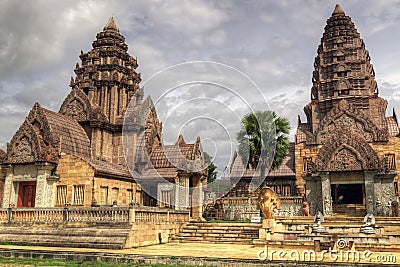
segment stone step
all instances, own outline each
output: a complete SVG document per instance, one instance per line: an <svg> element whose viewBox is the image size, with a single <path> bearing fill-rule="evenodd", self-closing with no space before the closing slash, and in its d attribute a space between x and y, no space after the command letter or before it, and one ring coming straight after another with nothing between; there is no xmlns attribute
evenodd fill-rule
<svg viewBox="0 0 400 267"><path fill-rule="evenodd" d="M219 240L213 239L207 239L191 238L187 238L179 239L181 238L177 238L173 240L173 242L178 243L212 243L216 244L221 243L225 243L230 244L228 243L237 244L248 244L246 245L252 244L253 240L254 239L236 239L238 240L230 239L217 239Z"/></svg>
<svg viewBox="0 0 400 267"><path fill-rule="evenodd" d="M191 232L200 233L215 233L219 234L228 233L232 234L249 233L258 232L259 229L241 230L231 230L213 229L198 229L194 230L192 229L188 229L184 228L181 232L186 233L193 233Z"/></svg>
<svg viewBox="0 0 400 267"><path fill-rule="evenodd" d="M236 238L245 239L249 239L256 238L258 237L258 233L251 235L231 235L227 234L221 235L209 235L193 234L189 234L185 233L187 234L178 234L179 237L194 237L211 238L216 238L220 237L238 239Z"/></svg>
<svg viewBox="0 0 400 267"><path fill-rule="evenodd" d="M251 244L253 239L258 238L258 234L261 224L247 223L231 223L227 222L225 223L195 222L191 222L182 228L180 232L173 240L177 242L192 242L225 243L229 243Z"/></svg>

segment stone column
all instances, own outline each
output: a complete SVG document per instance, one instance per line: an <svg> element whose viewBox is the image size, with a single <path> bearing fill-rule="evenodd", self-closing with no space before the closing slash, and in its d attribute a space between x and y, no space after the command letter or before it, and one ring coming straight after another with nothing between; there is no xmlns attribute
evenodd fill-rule
<svg viewBox="0 0 400 267"><path fill-rule="evenodd" d="M396 200L395 192L393 182L393 180L396 174L394 173L386 173L384 174L376 174L374 177L374 187L376 211L376 216L391 216L391 202Z"/></svg>
<svg viewBox="0 0 400 267"><path fill-rule="evenodd" d="M40 164L36 164L38 172L37 173L36 195L35 202L35 207L51 207L53 203L48 203L47 193L48 185L47 180L51 175L51 171L55 168L54 164L46 163L42 163Z"/></svg>
<svg viewBox="0 0 400 267"><path fill-rule="evenodd" d="M324 216L332 216L332 203L331 190L331 186L329 172L325 172L320 174L321 180L321 187L322 197L323 211L322 211Z"/></svg>
<svg viewBox="0 0 400 267"><path fill-rule="evenodd" d="M191 179L193 179L192 208L192 217L196 219L198 219L202 217L202 208L203 202L202 193L203 195L202 189L202 185L201 181L202 175L200 174L196 174L198 175L193 175Z"/></svg>
<svg viewBox="0 0 400 267"><path fill-rule="evenodd" d="M13 190L13 167L10 165L5 169L6 173L4 185L3 200L2 207L4 208L8 208L9 206L9 204L14 204L15 206L17 205L16 201L15 203L11 203L13 202L13 196L12 198Z"/></svg>
<svg viewBox="0 0 400 267"><path fill-rule="evenodd" d="M372 214L376 215L376 208L374 203L376 202L374 191L374 178L375 172L368 171L364 171L365 189L366 205L366 209L368 214Z"/></svg>

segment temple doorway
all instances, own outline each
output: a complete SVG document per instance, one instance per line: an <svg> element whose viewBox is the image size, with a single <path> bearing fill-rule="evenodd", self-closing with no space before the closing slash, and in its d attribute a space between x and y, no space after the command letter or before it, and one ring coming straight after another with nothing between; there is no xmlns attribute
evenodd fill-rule
<svg viewBox="0 0 400 267"><path fill-rule="evenodd" d="M364 184L333 184L331 185L332 207L333 214L342 215L356 217L361 217L366 214L365 195L365 188Z"/></svg>
<svg viewBox="0 0 400 267"><path fill-rule="evenodd" d="M36 182L20 182L18 188L18 196L17 207L35 207L36 187Z"/></svg>
<svg viewBox="0 0 400 267"><path fill-rule="evenodd" d="M365 193L364 184L332 184L331 188L331 192L333 205L348 204L358 204L365 205Z"/></svg>

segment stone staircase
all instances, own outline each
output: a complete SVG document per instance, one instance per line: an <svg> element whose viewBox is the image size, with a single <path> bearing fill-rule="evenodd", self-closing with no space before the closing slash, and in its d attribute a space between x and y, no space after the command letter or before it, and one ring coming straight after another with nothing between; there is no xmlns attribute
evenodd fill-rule
<svg viewBox="0 0 400 267"><path fill-rule="evenodd" d="M339 216L358 217L364 217L367 213L365 205L355 204L338 204L333 206L333 210L334 216Z"/></svg>
<svg viewBox="0 0 400 267"><path fill-rule="evenodd" d="M61 224L57 225L53 224L27 224L29 223L19 224L14 223L10 224L4 223L0 225L0 244L31 245L43 246L60 247L96 248L107 249L120 249L124 248L127 239L131 228L131 225L123 223L119 224L102 224L96 223L83 225Z"/></svg>
<svg viewBox="0 0 400 267"><path fill-rule="evenodd" d="M227 222L191 222L184 226L180 232L172 241L175 242L193 242L216 243L223 243L246 244L252 244L253 240L258 238L260 226L261 228L261 224L257 223L249 223Z"/></svg>

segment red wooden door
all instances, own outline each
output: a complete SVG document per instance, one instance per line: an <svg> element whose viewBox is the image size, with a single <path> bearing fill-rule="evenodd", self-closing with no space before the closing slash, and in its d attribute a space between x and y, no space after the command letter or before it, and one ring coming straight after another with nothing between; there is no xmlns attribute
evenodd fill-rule
<svg viewBox="0 0 400 267"><path fill-rule="evenodd" d="M19 183L18 198L17 207L33 207L35 206L36 186L36 182L21 182Z"/></svg>

